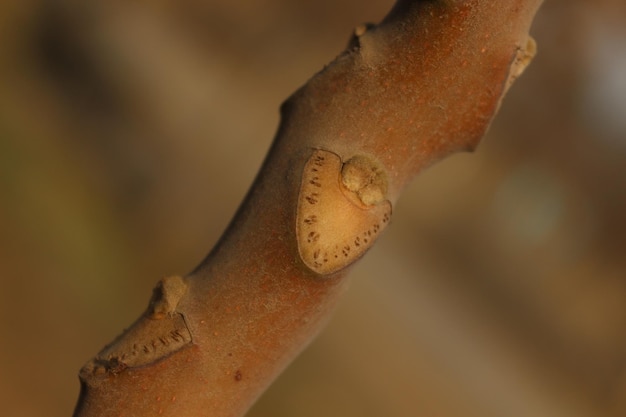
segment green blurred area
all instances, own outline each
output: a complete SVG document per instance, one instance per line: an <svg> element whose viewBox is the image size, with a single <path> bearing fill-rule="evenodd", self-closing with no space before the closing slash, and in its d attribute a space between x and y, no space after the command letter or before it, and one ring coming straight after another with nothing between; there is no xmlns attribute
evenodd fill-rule
<svg viewBox="0 0 626 417"><path fill-rule="evenodd" d="M354 26L381 19L393 1L222 1L94 2L29 0L0 3L0 325L0 400L3 416L70 415L78 394L77 369L145 309L153 284L162 276L189 272L216 242L249 186L274 135L280 103L344 47ZM259 401L249 416L393 416L626 416L626 25L626 6L622 0L549 0L541 9L532 31L539 47L539 55L509 93L494 124L476 153L453 156L418 177L394 209L393 223L378 244L353 271L351 287L328 328Z"/></svg>

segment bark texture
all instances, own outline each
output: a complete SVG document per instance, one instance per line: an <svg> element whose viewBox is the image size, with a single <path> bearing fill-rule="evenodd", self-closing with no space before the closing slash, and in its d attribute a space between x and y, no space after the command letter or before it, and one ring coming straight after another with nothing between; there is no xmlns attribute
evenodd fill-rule
<svg viewBox="0 0 626 417"><path fill-rule="evenodd" d="M528 36L529 27L541 0L399 0L381 24L357 27L346 50L283 104L281 122L275 141L251 189L222 239L190 276L165 278L157 285L147 310L133 325L81 369L81 393L74 416L242 416L260 394L321 329L345 286L349 266L369 247L388 222L393 207L405 185L420 171L454 152L474 149L491 121L506 90L533 57L535 44ZM318 223L323 233L305 228Z"/></svg>

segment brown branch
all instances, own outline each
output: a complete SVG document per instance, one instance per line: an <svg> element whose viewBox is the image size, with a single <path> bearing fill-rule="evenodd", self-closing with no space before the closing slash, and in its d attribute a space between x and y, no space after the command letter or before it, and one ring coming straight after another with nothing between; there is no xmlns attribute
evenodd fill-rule
<svg viewBox="0 0 626 417"><path fill-rule="evenodd" d="M406 183L424 168L454 152L474 149L496 112L503 95L531 58L535 47L527 32L541 0L399 0L380 25L357 28L347 50L284 103L279 132L262 168L239 211L217 246L193 273L184 278L174 277L160 281L148 309L136 323L81 370L82 390L74 416L83 417L116 415L240 416L324 325L344 287L349 266L371 246L388 222L394 205Z"/></svg>

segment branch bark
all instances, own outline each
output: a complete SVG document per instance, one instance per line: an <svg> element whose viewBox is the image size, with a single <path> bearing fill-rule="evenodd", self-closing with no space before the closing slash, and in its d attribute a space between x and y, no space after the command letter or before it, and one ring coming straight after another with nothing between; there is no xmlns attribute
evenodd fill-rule
<svg viewBox="0 0 626 417"><path fill-rule="evenodd" d="M503 95L534 55L534 43L527 33L541 0L399 0L381 24L358 27L345 51L284 103L278 133L255 182L223 237L202 263L188 277L169 277L158 283L147 311L127 330L80 370L81 392L75 412L75 417L178 415L242 416L273 380L322 328L343 290L350 266L369 248L388 223L394 205L407 183L423 169L456 151L474 150L497 110Z"/></svg>

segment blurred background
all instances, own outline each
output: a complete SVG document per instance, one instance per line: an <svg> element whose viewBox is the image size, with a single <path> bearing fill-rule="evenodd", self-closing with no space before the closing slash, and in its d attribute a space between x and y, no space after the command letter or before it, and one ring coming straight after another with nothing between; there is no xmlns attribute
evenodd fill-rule
<svg viewBox="0 0 626 417"><path fill-rule="evenodd" d="M148 2L56 0L1 1L0 6L0 330L0 400L3 416L70 416L78 394L78 369L143 311L156 281L166 275L187 273L204 257L223 231L254 177L276 130L279 103L343 49L354 26L383 18L393 0L299 0L165 0ZM538 56L508 94L498 117L476 153L454 155L418 177L394 209L393 222L375 248L353 269L351 286L329 326L254 406L250 417L567 416L625 416L626 407L626 4L621 0L546 0L531 31L538 44Z"/></svg>

